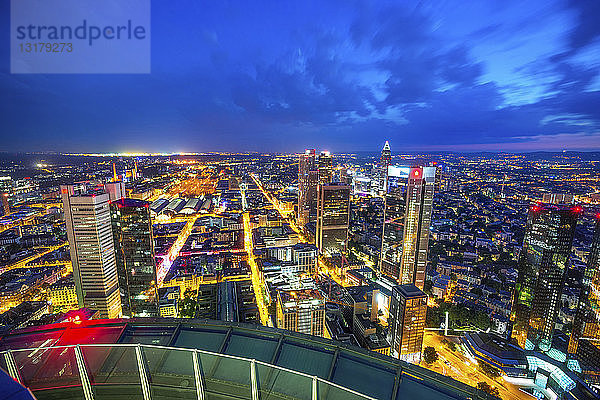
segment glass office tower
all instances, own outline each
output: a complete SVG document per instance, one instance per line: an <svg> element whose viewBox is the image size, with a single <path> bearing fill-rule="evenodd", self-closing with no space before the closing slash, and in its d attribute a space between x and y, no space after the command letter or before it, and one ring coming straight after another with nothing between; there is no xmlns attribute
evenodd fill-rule
<svg viewBox="0 0 600 400"><path fill-rule="evenodd" d="M317 207L317 220L316 245L320 252L330 254L346 252L348 235L351 186L340 183L332 183L330 184L319 185Z"/></svg>
<svg viewBox="0 0 600 400"><path fill-rule="evenodd" d="M421 356L427 308L427 295L413 284L406 284L393 287L390 301L389 322L389 339L392 349L391 354L400 359L409 362L418 364L421 360Z"/></svg>
<svg viewBox="0 0 600 400"><path fill-rule="evenodd" d="M318 172L316 164L316 157L314 149L307 149L304 154L299 155L298 188L298 225L302 228L308 223L315 220L316 215L316 197L318 182Z"/></svg>
<svg viewBox="0 0 600 400"><path fill-rule="evenodd" d="M400 284L413 283L422 291L424 284L433 199L435 187L435 167L399 167L391 166L388 170L388 178L387 193L385 197L385 206L380 265L381 272L396 280Z"/></svg>
<svg viewBox="0 0 600 400"><path fill-rule="evenodd" d="M582 286L569 344L568 351L571 354L577 354L580 340L585 339L591 342L596 346L600 346L600 213L596 217L595 229L586 267L582 281Z"/></svg>
<svg viewBox="0 0 600 400"><path fill-rule="evenodd" d="M127 198L122 198L111 203L111 215L117 265L117 270L123 315L131 317L138 316L158 316L158 299L156 285L157 279L152 226L149 207L150 202Z"/></svg>
<svg viewBox="0 0 600 400"><path fill-rule="evenodd" d="M561 297L577 220L582 211L581 207L561 206L540 203L531 207L529 211L524 241L518 264L518 278L515 286L511 316L512 326L512 336L520 347L530 350L537 348L544 351L551 347L554 328L560 307Z"/></svg>

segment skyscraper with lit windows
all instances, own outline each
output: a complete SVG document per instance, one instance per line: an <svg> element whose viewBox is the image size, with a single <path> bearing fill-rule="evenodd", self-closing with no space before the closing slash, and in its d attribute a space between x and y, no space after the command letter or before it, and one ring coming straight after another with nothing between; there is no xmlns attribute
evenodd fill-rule
<svg viewBox="0 0 600 400"><path fill-rule="evenodd" d="M318 171L316 163L316 155L314 149L307 149L304 153L299 156L298 187L298 225L302 227L316 218L316 197L318 182Z"/></svg>
<svg viewBox="0 0 600 400"><path fill-rule="evenodd" d="M390 303L388 324L389 328L388 339L391 344L391 355L405 361L418 364L421 360L421 356L427 308L427 295L413 284L396 285L392 289L392 295L390 299Z"/></svg>
<svg viewBox="0 0 600 400"><path fill-rule="evenodd" d="M110 200L116 200L123 189L122 182L106 183L103 188L89 186L85 184L61 186L61 194L76 291L79 307L86 307L98 311L101 318L118 318L121 314L121 309L110 211Z"/></svg>
<svg viewBox="0 0 600 400"><path fill-rule="evenodd" d="M141 316L158 316L157 276L152 229L152 224L149 207L150 203L146 201L127 198L122 198L111 202L111 215L120 295L123 315L128 317Z"/></svg>
<svg viewBox="0 0 600 400"><path fill-rule="evenodd" d="M412 283L422 290L424 286L425 275L433 199L435 187L435 167L406 167L390 166L388 170L387 189L384 206L384 218L380 264L380 271L386 275L394 279L400 284Z"/></svg>
<svg viewBox="0 0 600 400"><path fill-rule="evenodd" d="M587 340L598 348L600 345L600 213L596 215L594 233L585 271L582 280L582 285L572 331L570 338L568 350L569 354L578 354L579 345L581 340Z"/></svg>
<svg viewBox="0 0 600 400"><path fill-rule="evenodd" d="M329 151L322 151L318 158L318 180L319 184L330 184L333 180L333 172L332 157Z"/></svg>
<svg viewBox="0 0 600 400"><path fill-rule="evenodd" d="M512 322L512 337L520 347L529 350L538 349L546 351L551 347L554 329L560 307L565 276L568 266L576 223L583 210L578 206L563 206L540 203L531 207L529 211L523 245L518 264L518 276L514 291L512 309L510 318Z"/></svg>
<svg viewBox="0 0 600 400"><path fill-rule="evenodd" d="M350 196L351 186L341 183L319 184L317 198L317 216L316 239L316 245L321 253L342 253L346 251L348 238L348 233L350 210Z"/></svg>
<svg viewBox="0 0 600 400"><path fill-rule="evenodd" d="M378 169L378 175L376 178L378 188L382 194L386 192L388 169L391 164L391 149L388 141L386 141L382 150L379 162Z"/></svg>

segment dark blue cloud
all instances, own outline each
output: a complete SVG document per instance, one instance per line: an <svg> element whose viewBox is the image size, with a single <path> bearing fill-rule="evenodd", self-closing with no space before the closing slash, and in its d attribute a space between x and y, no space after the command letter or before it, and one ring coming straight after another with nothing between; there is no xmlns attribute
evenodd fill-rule
<svg viewBox="0 0 600 400"><path fill-rule="evenodd" d="M152 74L144 75L9 75L7 40L0 43L0 117L3 141L1 150L111 151L116 150L198 151L209 150L275 150L296 151L305 146L327 147L331 150L371 150L387 138L408 150L444 148L478 148L543 149L569 134L571 148L587 148L596 138L600 149L600 95L599 64L592 56L600 51L597 1L528 2L527 7L481 3L448 2L444 8L433 1L395 4L384 2L227 2L208 5L188 0L175 3L152 2ZM2 33L8 35L8 7L1 1ZM460 4L462 13L454 12Z"/></svg>

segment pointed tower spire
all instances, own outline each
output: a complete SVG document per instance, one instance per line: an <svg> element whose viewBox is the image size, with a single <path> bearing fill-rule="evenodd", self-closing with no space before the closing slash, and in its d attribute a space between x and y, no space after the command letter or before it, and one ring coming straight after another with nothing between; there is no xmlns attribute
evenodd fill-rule
<svg viewBox="0 0 600 400"><path fill-rule="evenodd" d="M390 144L389 146L389 141L386 140L385 145L384 143L383 151L391 151Z"/></svg>

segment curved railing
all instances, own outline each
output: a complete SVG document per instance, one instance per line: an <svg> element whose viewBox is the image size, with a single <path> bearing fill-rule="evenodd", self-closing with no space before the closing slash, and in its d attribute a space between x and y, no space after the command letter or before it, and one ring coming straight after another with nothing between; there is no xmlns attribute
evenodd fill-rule
<svg viewBox="0 0 600 400"><path fill-rule="evenodd" d="M252 359L194 349L177 348L142 344L86 344L80 345L41 347L1 352L0 367L7 371L12 377L30 390L38 400L49 399L136 399L196 399L200 400L227 399L277 400L368 399L372 398L320 378Z"/></svg>

